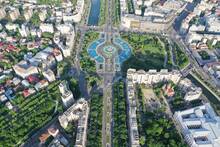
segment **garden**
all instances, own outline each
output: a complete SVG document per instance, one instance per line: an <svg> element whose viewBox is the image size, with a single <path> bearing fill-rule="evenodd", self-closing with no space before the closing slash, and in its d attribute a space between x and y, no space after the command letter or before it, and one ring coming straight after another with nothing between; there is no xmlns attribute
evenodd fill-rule
<svg viewBox="0 0 220 147"><path fill-rule="evenodd" d="M158 36L146 34L128 33L121 33L121 35L122 39L123 39L129 43L132 48L132 54L130 58L122 64L122 70L125 74L128 68L134 68L138 70L141 69L146 70L146 71L150 69L157 69L157 70L170 67L169 63L166 63L166 67L164 67L165 57L166 50L164 46L161 42L162 42L159 38Z"/></svg>
<svg viewBox="0 0 220 147"><path fill-rule="evenodd" d="M175 58L176 56L176 63L179 68L182 69L188 65L189 63L189 58L187 56L178 45L174 42L174 47L173 45L174 49L174 53L173 51Z"/></svg>

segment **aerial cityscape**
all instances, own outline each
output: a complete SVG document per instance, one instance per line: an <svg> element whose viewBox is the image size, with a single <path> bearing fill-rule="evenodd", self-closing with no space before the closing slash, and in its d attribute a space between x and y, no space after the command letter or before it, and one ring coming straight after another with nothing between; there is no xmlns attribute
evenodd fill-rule
<svg viewBox="0 0 220 147"><path fill-rule="evenodd" d="M0 0L0 147L220 147L220 0Z"/></svg>

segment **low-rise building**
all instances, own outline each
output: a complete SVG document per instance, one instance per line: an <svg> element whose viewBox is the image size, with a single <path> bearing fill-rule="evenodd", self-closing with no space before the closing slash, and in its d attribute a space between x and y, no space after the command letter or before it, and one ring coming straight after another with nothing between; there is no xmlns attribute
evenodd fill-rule
<svg viewBox="0 0 220 147"><path fill-rule="evenodd" d="M52 82L56 80L54 72L50 69L49 69L42 71L43 76L50 82Z"/></svg>
<svg viewBox="0 0 220 147"><path fill-rule="evenodd" d="M26 21L30 20L30 18L31 18L33 14L33 10L31 9L25 9L24 12L24 14L23 14Z"/></svg>
<svg viewBox="0 0 220 147"><path fill-rule="evenodd" d="M41 23L43 24L40 24L40 30L43 32L54 33L54 28L52 24L45 23Z"/></svg>
<svg viewBox="0 0 220 147"><path fill-rule="evenodd" d="M21 61L15 65L14 64L13 69L17 75L23 78L23 79L29 76L30 75L34 74L38 74L38 68L32 65L26 61L24 60Z"/></svg>
<svg viewBox="0 0 220 147"><path fill-rule="evenodd" d="M4 18L6 15L5 8L4 7L0 7L0 19Z"/></svg>
<svg viewBox="0 0 220 147"><path fill-rule="evenodd" d="M47 82L48 81L44 79L40 81L34 86L37 91L38 91L48 86L50 84Z"/></svg>
<svg viewBox="0 0 220 147"><path fill-rule="evenodd" d="M17 8L13 8L8 12L9 14L9 16L12 21L15 21L20 15L19 9Z"/></svg>

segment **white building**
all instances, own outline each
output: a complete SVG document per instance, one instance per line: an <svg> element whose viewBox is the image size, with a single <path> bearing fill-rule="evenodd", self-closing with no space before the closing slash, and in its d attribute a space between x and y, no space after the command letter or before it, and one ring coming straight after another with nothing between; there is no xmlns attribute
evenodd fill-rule
<svg viewBox="0 0 220 147"><path fill-rule="evenodd" d="M181 89L182 90L186 93L184 97L184 100L187 101L191 101L199 99L202 94L202 90L201 88L194 85L189 79L186 78L184 79L179 82L179 86Z"/></svg>
<svg viewBox="0 0 220 147"><path fill-rule="evenodd" d="M67 81L63 81L59 84L59 88L61 95L62 101L65 107L69 107L70 106L74 103L74 98L72 93L69 88Z"/></svg>
<svg viewBox="0 0 220 147"><path fill-rule="evenodd" d="M63 21L65 22L69 22L73 21L77 23L81 21L83 15L84 9L84 0L77 0L77 5L76 3L75 11L71 14L67 14L63 15Z"/></svg>
<svg viewBox="0 0 220 147"><path fill-rule="evenodd" d="M130 147L138 147L140 146L139 139L139 135L137 121L137 116L136 112L137 110L137 106L135 94L135 87L132 79L131 76L127 76L127 87L126 85L127 91L127 100L128 112L129 116L128 114L129 121L127 122L129 122L128 129L129 127L130 143L128 143L132 146Z"/></svg>
<svg viewBox="0 0 220 147"><path fill-rule="evenodd" d="M20 13L18 8L14 8L9 11L9 15L11 20L14 21L20 16Z"/></svg>
<svg viewBox="0 0 220 147"><path fill-rule="evenodd" d="M24 79L25 78L30 75L34 74L38 74L38 68L32 65L26 61L23 60L21 61L15 65L14 64L13 68L16 74Z"/></svg>
<svg viewBox="0 0 220 147"><path fill-rule="evenodd" d="M159 72L158 72L155 70L150 70L147 72L146 72L143 70L136 71L135 69L128 69L127 73L127 77L130 77L133 83L143 84L150 85L160 82L165 81L171 81L176 84L177 83L178 83L181 77L181 75L179 71L174 70L170 72L169 73L167 69L163 69Z"/></svg>
<svg viewBox="0 0 220 147"><path fill-rule="evenodd" d="M19 27L19 25L17 24L9 23L8 22L5 26L6 29L10 31L16 31Z"/></svg>
<svg viewBox="0 0 220 147"><path fill-rule="evenodd" d="M73 32L74 29L72 25L70 24L58 24L56 27L58 31L62 34L71 34L69 33Z"/></svg>
<svg viewBox="0 0 220 147"><path fill-rule="evenodd" d="M204 105L200 106L182 111L175 112L174 117L183 135L185 140L188 144L189 146L194 147L219 147L220 145L220 119L215 113L213 109L208 102Z"/></svg>
<svg viewBox="0 0 220 147"><path fill-rule="evenodd" d="M66 111L60 116L58 117L60 124L63 128L66 128L70 122L78 120L77 132L76 136L75 147L85 147L86 145L88 120L89 108L87 101L82 98L75 103Z"/></svg>
<svg viewBox="0 0 220 147"><path fill-rule="evenodd" d="M23 24L22 23L21 28L18 29L21 36L23 37L27 37L30 33L28 27L27 27Z"/></svg>
<svg viewBox="0 0 220 147"><path fill-rule="evenodd" d="M40 26L40 30L43 32L54 33L54 28L52 24L41 23Z"/></svg>

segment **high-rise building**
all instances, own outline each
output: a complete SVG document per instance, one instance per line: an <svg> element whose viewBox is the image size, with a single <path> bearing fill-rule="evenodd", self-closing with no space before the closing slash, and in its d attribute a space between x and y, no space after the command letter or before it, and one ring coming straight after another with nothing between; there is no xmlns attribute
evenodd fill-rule
<svg viewBox="0 0 220 147"><path fill-rule="evenodd" d="M59 88L61 95L62 101L65 107L69 107L70 106L74 103L74 98L72 93L69 88L67 81L63 81L59 84Z"/></svg>

